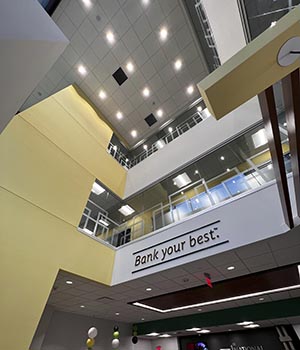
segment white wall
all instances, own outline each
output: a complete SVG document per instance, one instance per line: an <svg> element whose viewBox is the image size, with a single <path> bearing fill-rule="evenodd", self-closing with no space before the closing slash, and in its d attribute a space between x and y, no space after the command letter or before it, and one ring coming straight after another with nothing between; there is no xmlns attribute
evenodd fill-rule
<svg viewBox="0 0 300 350"><path fill-rule="evenodd" d="M68 40L40 5L37 0L1 0L0 19L0 86L0 133L8 123L25 101L32 91L52 66L68 44Z"/></svg>
<svg viewBox="0 0 300 350"><path fill-rule="evenodd" d="M164 177L168 176L172 172L181 167L220 144L262 119L261 114L256 98L255 98L231 113L224 118L218 121L211 117L197 125L143 161L129 170L128 172L124 197L126 198L157 182Z"/></svg>
<svg viewBox="0 0 300 350"><path fill-rule="evenodd" d="M293 327L300 341L300 325L293 325Z"/></svg>
<svg viewBox="0 0 300 350"><path fill-rule="evenodd" d="M189 217L178 223L172 224L132 242L118 249L116 253L112 284L116 284L137 278L196 260L204 258L274 236L288 231L288 227L284 222L281 206L276 183L274 182L242 195L238 198L234 198L230 201ZM189 236L197 237L215 227L219 229L215 232L219 237L204 244L198 245L194 248L189 246ZM160 265L152 266L162 261L162 253L161 249L186 239L184 250L169 257L177 259L168 262L169 258L164 260ZM154 261L150 261L137 267L135 265L137 255L146 255L154 251L154 244L159 253ZM195 253L195 250L226 241L229 240L228 243ZM199 229L203 226L211 223L220 220L220 223L207 228ZM194 231L186 236L174 239L175 237L191 231ZM292 179L290 176L289 184L293 193L292 183ZM143 249L143 252L134 255L134 253ZM146 270L135 272L140 269L146 267ZM170 240L164 244L165 240Z"/></svg>

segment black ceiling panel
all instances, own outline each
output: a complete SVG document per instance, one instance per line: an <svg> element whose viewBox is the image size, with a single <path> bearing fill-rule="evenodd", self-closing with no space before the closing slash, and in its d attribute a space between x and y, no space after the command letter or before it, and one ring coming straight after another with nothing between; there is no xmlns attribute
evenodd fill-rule
<svg viewBox="0 0 300 350"><path fill-rule="evenodd" d="M126 74L121 67L118 70L113 73L113 75L112 75L119 85L120 87L128 78Z"/></svg>
<svg viewBox="0 0 300 350"><path fill-rule="evenodd" d="M144 119L145 121L148 125L150 127L153 125L157 122L157 120L153 114L152 113L149 115Z"/></svg>

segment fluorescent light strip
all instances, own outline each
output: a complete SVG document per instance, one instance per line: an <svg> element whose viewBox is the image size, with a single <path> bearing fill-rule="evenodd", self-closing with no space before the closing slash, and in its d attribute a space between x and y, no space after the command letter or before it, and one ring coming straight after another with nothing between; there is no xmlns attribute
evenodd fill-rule
<svg viewBox="0 0 300 350"><path fill-rule="evenodd" d="M284 287L266 291L247 294L238 296L221 299L202 303L188 305L169 309L164 310L160 309L144 304L137 302L133 303L133 305L137 306L154 311L156 311L162 313L167 313L175 311L179 311L188 309L217 304L226 302L239 300L254 297L270 294L275 293L292 290L300 288L300 284L288 287ZM298 266L299 272L300 274L300 270Z"/></svg>

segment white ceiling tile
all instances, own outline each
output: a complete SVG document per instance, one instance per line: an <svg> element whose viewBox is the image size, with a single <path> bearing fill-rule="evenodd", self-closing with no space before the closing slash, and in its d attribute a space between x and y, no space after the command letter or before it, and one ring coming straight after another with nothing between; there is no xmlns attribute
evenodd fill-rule
<svg viewBox="0 0 300 350"><path fill-rule="evenodd" d="M105 68L109 74L113 74L119 67L120 66L118 62L111 52L109 52L103 59L102 61L101 61Z"/></svg>
<svg viewBox="0 0 300 350"><path fill-rule="evenodd" d="M291 247L274 251L273 254L276 261L279 265L285 265L294 263L298 263L300 260L300 245L292 247Z"/></svg>
<svg viewBox="0 0 300 350"><path fill-rule="evenodd" d="M90 72L83 81L92 91L92 92L96 92L94 91L99 90L100 84L98 80L93 73Z"/></svg>
<svg viewBox="0 0 300 350"><path fill-rule="evenodd" d="M153 30L157 30L158 26L160 26L164 20L165 19L164 14L160 6L160 2L156 0L152 0L151 3L151 5L147 7L146 11L145 11L148 18L150 24Z"/></svg>
<svg viewBox="0 0 300 350"><path fill-rule="evenodd" d="M98 32L87 16L84 21L82 23L79 28L79 32L89 45L95 40L98 35Z"/></svg>
<svg viewBox="0 0 300 350"><path fill-rule="evenodd" d="M167 114L171 114L176 110L176 106L177 107L172 98L169 98L168 100L163 103L162 108L165 112Z"/></svg>
<svg viewBox="0 0 300 350"><path fill-rule="evenodd" d="M122 41L118 41L114 46L113 45L112 52L115 57L119 63L120 65L124 63L127 58L129 57L129 53L127 49Z"/></svg>
<svg viewBox="0 0 300 350"><path fill-rule="evenodd" d="M141 44L140 43L139 39L136 34L132 28L130 28L122 38L122 40L129 52L130 53L131 53L138 48L137 47Z"/></svg>
<svg viewBox="0 0 300 350"><path fill-rule="evenodd" d="M72 1L71 0L64 10L66 14L75 26L78 27L80 26L86 16L86 14L82 8L76 0Z"/></svg>
<svg viewBox="0 0 300 350"><path fill-rule="evenodd" d="M138 67L141 67L148 59L148 55L143 46L141 45L138 46L138 47L131 55L135 63Z"/></svg>
<svg viewBox="0 0 300 350"><path fill-rule="evenodd" d="M63 8L60 5L60 3L55 10L51 17L52 17L53 21L55 21L57 24L58 19L59 19L63 12Z"/></svg>
<svg viewBox="0 0 300 350"><path fill-rule="evenodd" d="M167 41L162 47L165 54L168 60L174 63L177 58L181 58L180 57L176 57L180 54L180 51L177 43L175 39L175 36L174 36L168 40Z"/></svg>
<svg viewBox="0 0 300 350"><path fill-rule="evenodd" d="M148 105L144 103L145 104L141 104L138 108L138 111L141 116L143 120L151 113L151 110Z"/></svg>
<svg viewBox="0 0 300 350"><path fill-rule="evenodd" d="M93 72L99 81L102 82L108 78L110 74L107 70L102 62L99 62L94 69Z"/></svg>
<svg viewBox="0 0 300 350"><path fill-rule="evenodd" d="M136 89L135 87L129 79L127 80L122 84L121 88L124 94L129 98L136 93Z"/></svg>
<svg viewBox="0 0 300 350"><path fill-rule="evenodd" d="M80 56L84 54L85 50L87 49L89 45L79 32L77 31L73 36L71 40L71 44L73 48Z"/></svg>
<svg viewBox="0 0 300 350"><path fill-rule="evenodd" d="M183 85L184 89L187 85L189 85L192 80L192 76L189 71L185 67L178 72L176 72L176 76L182 87Z"/></svg>
<svg viewBox="0 0 300 350"><path fill-rule="evenodd" d="M62 75L53 68L47 73L47 76L49 79L54 85L55 86L59 83L62 78Z"/></svg>
<svg viewBox="0 0 300 350"><path fill-rule="evenodd" d="M149 60L141 67L141 71L144 76L146 80L149 80L157 73L155 68L151 60Z"/></svg>
<svg viewBox="0 0 300 350"><path fill-rule="evenodd" d="M113 97L113 99L119 103L120 105L124 103L125 102L127 98L126 96L120 88L119 88L114 92Z"/></svg>
<svg viewBox="0 0 300 350"><path fill-rule="evenodd" d="M140 40L141 41L143 41L152 31L151 27L145 14L141 15L134 25L134 29Z"/></svg>
<svg viewBox="0 0 300 350"><path fill-rule="evenodd" d="M143 12L143 10L139 3L135 0L127 0L123 5L123 10L131 23L133 25L142 14Z"/></svg>
<svg viewBox="0 0 300 350"><path fill-rule="evenodd" d="M243 260L246 266L250 268L253 267L258 267L258 266L262 267L266 265L275 263L275 261L273 255L270 253L264 253L266 254L255 256L256 257L251 257Z"/></svg>
<svg viewBox="0 0 300 350"><path fill-rule="evenodd" d="M160 5L162 10L163 10L165 16L169 15L172 10L174 10L175 7L179 5L178 1L176 0L162 0L164 1L160 1Z"/></svg>
<svg viewBox="0 0 300 350"><path fill-rule="evenodd" d="M171 79L173 78L175 74L174 75L174 70L172 66L170 65L166 65L163 69L159 71L159 75L160 75L164 83L166 83Z"/></svg>
<svg viewBox="0 0 300 350"><path fill-rule="evenodd" d="M177 6L169 15L167 18L167 21L170 26L170 31L172 31L173 35L175 34L177 30L181 28L181 26L185 24L186 22L183 11L180 6Z"/></svg>
<svg viewBox="0 0 300 350"><path fill-rule="evenodd" d="M179 90L181 91L179 91L171 97L173 97L174 104L178 107L181 107L185 105L187 103L187 99L186 96L185 91Z"/></svg>
<svg viewBox="0 0 300 350"><path fill-rule="evenodd" d="M128 100L120 106L121 109L125 115L129 115L134 109L134 108L130 101Z"/></svg>
<svg viewBox="0 0 300 350"><path fill-rule="evenodd" d="M131 101L135 108L138 108L143 102L144 104L144 100L140 93L140 91L138 91L134 93L130 98Z"/></svg>
<svg viewBox="0 0 300 350"><path fill-rule="evenodd" d="M102 35L99 35L91 45L91 47L94 52L101 61L105 56L106 56L110 49L106 41Z"/></svg>
<svg viewBox="0 0 300 350"><path fill-rule="evenodd" d="M167 88L164 86L158 90L157 93L160 103L164 103L166 101L171 97L169 92Z"/></svg>
<svg viewBox="0 0 300 350"><path fill-rule="evenodd" d="M184 61L187 66L197 58L199 57L198 51L196 47L194 42L190 42L180 54L182 55Z"/></svg>
<svg viewBox="0 0 300 350"><path fill-rule="evenodd" d="M183 25L176 33L175 38L177 43L180 50L183 50L188 44L192 42L193 39L192 38L191 33L187 25Z"/></svg>
<svg viewBox="0 0 300 350"><path fill-rule="evenodd" d="M134 72L134 73L130 78L131 82L133 83L137 90L141 91L144 87L146 84L146 80L144 76L143 75L140 70L138 70Z"/></svg>
<svg viewBox="0 0 300 350"><path fill-rule="evenodd" d="M149 81L149 86L151 90L156 92L156 94L158 90L162 87L163 87L163 82L160 76L158 75L160 74L157 74L153 76Z"/></svg>
<svg viewBox="0 0 300 350"><path fill-rule="evenodd" d="M60 56L53 66L53 68L63 76L71 69L71 67L66 61L63 57L64 56Z"/></svg>
<svg viewBox="0 0 300 350"><path fill-rule="evenodd" d="M168 63L168 61L162 49L159 49L151 58L151 60L155 67L157 71L162 70Z"/></svg>
<svg viewBox="0 0 300 350"><path fill-rule="evenodd" d="M99 62L99 60L97 56L95 55L94 51L90 48L88 48L81 58L82 58L83 63L87 66L88 70L91 71L96 67Z"/></svg>
<svg viewBox="0 0 300 350"><path fill-rule="evenodd" d="M137 110L136 110L132 112L129 116L130 121L134 124L140 122L140 121L142 118L140 114Z"/></svg>
<svg viewBox="0 0 300 350"><path fill-rule="evenodd" d="M115 115L118 110L119 110L118 106L114 100L114 99L110 97L109 96L105 102L106 107L110 110L112 115Z"/></svg>
<svg viewBox="0 0 300 350"><path fill-rule="evenodd" d="M300 235L296 233L296 234L293 232L288 234L282 234L276 237L269 242L270 248L274 251L281 249L287 248L295 246L300 245Z"/></svg>
<svg viewBox="0 0 300 350"><path fill-rule="evenodd" d="M115 91L119 88L118 84L112 76L110 76L104 81L103 85L102 83L104 89L110 97L111 96L112 96Z"/></svg>
<svg viewBox="0 0 300 350"><path fill-rule="evenodd" d="M75 81L78 85L83 79L83 77L78 73L76 65L72 67L72 69L68 71L69 72L65 75L65 79L71 84L75 83Z"/></svg>
<svg viewBox="0 0 300 350"><path fill-rule="evenodd" d="M147 53L150 57L156 53L159 49L160 48L160 44L158 38L156 34L152 32L143 42L143 45Z"/></svg>
<svg viewBox="0 0 300 350"><path fill-rule="evenodd" d="M111 21L111 26L112 24L113 29L118 35L121 38L129 29L131 24L130 23L122 9L119 9L119 10L114 16Z"/></svg>
<svg viewBox="0 0 300 350"><path fill-rule="evenodd" d="M62 31L69 40L71 39L76 30L76 28L69 18L65 13L62 13L57 22L57 24Z"/></svg>
<svg viewBox="0 0 300 350"><path fill-rule="evenodd" d="M260 255L266 254L271 252L270 248L266 242L258 242L253 244L244 246L239 248L236 250L236 254L243 260L246 258L254 257Z"/></svg>
<svg viewBox="0 0 300 350"><path fill-rule="evenodd" d="M101 33L106 26L108 22L108 19L103 10L97 3L93 8L92 11L89 12L88 16L91 21L96 29L97 29L98 33Z"/></svg>
<svg viewBox="0 0 300 350"><path fill-rule="evenodd" d="M42 81L41 81L39 85L41 86L43 90L47 92L49 94L51 94L55 86L49 78L46 75Z"/></svg>
<svg viewBox="0 0 300 350"><path fill-rule="evenodd" d="M100 5L104 11L107 16L109 20L115 15L118 10L119 10L120 6L117 0L101 0L100 3Z"/></svg>
<svg viewBox="0 0 300 350"><path fill-rule="evenodd" d="M79 60L79 56L72 47L71 45L68 45L66 49L64 51L62 56L63 56L68 63L72 66Z"/></svg>

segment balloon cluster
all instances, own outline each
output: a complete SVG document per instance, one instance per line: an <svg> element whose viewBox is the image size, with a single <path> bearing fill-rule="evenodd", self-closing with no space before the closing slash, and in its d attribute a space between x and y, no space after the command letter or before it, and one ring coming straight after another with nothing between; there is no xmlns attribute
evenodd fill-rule
<svg viewBox="0 0 300 350"><path fill-rule="evenodd" d="M118 348L120 343L119 338L120 333L119 332L119 328L118 326L114 326L113 337L112 343L112 347L113 349L117 349Z"/></svg>
<svg viewBox="0 0 300 350"><path fill-rule="evenodd" d="M98 332L96 328L95 327L91 327L88 331L88 337L89 337L86 342L86 344L89 350L91 350L95 343L95 339L93 339L97 336Z"/></svg>
<svg viewBox="0 0 300 350"><path fill-rule="evenodd" d="M138 342L138 340L137 333L138 335L137 331L137 327L135 324L133 327L133 333L132 342L133 344L137 344Z"/></svg>

